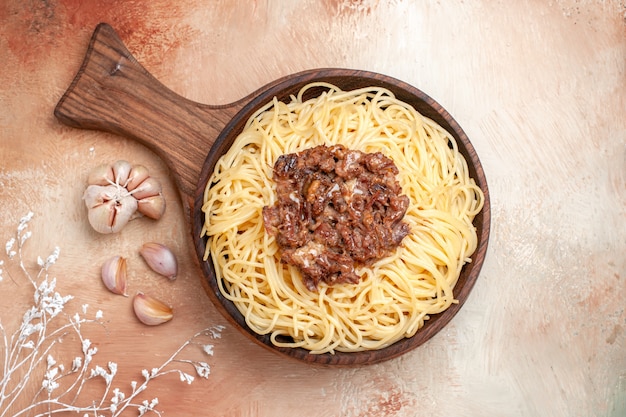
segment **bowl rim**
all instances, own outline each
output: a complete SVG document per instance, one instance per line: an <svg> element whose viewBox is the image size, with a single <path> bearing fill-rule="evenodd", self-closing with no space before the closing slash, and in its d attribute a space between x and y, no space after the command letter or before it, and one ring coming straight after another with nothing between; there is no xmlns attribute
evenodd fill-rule
<svg viewBox="0 0 626 417"><path fill-rule="evenodd" d="M421 90L403 81L376 72L338 68L322 68L304 71L283 77L261 88L244 99L248 101L224 127L210 149L202 167L196 190L191 216L194 245L203 275L203 286L213 304L226 319L252 341L282 356L312 364L339 367L364 365L377 363L395 358L416 348L429 340L446 326L463 306L475 284L485 260L490 232L490 197L484 170L475 149L464 131L452 116L437 102ZM358 88L362 86L377 86L389 89L399 99L412 105L423 115L436 121L455 138L460 152L466 159L471 176L484 193L484 207L473 221L477 231L478 245L471 262L464 265L454 290L457 302L441 313L431 315L413 337L401 339L386 347L377 350L312 354L307 349L278 347L271 343L269 335L258 335L248 327L243 316L231 301L225 298L219 290L211 259L203 261L207 238L200 235L204 221L204 213L202 209L205 186L211 175L216 161L230 147L248 119L259 107L268 103L276 96L281 100L298 91L307 83L318 82L327 82L345 90ZM356 83L356 87L343 87Z"/></svg>

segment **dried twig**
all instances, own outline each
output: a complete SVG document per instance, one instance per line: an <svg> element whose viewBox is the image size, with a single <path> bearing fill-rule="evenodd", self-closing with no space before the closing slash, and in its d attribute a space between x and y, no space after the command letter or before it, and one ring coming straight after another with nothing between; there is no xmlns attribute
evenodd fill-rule
<svg viewBox="0 0 626 417"><path fill-rule="evenodd" d="M157 397L141 401L139 395L145 396L150 382L166 374L178 374L181 381L191 384L196 377L176 367L175 364L189 365L200 378L208 378L211 369L208 362L192 360L182 358L183 351L191 345L199 346L205 355L213 356L213 344L203 344L202 340L219 338L224 327L218 325L203 330L193 335L187 340L159 366L150 370L141 369L142 382L131 381L129 393L124 391L114 383L118 368L116 361L108 361L106 366L94 364L94 358L98 350L91 341L83 336L82 325L103 325L103 312L99 310L91 315L87 304L83 305L81 311L69 316L66 311L66 307L74 297L70 295L63 296L56 291L56 279L49 276L48 270L59 259L60 251L58 247L45 259L38 257L37 262L40 269L34 279L25 266L22 249L32 234L27 228L34 213L29 213L20 220L15 236L7 241L5 250L8 261L16 261L19 266L20 275L24 275L34 289L33 304L24 313L21 324L10 336L0 319L0 417L33 415L39 417L65 412L84 413L85 417L118 416L126 410L135 409L140 417L150 411L160 417L161 413L157 408L159 402ZM58 363L54 355L56 346L67 334L74 334L80 342L80 353L68 364ZM100 397L87 403L79 403L80 395L89 380L102 379L106 384ZM5 260L0 260L0 283L6 273L15 283L15 278L3 268ZM30 401L26 396L33 383L38 389ZM68 319L54 329L51 323L58 324L58 317ZM33 379L44 374L40 382Z"/></svg>

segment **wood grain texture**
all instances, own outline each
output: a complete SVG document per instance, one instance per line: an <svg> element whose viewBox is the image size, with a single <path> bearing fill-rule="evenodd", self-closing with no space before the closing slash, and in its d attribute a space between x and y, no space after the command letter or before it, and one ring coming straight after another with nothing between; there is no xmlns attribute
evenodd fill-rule
<svg viewBox="0 0 626 417"><path fill-rule="evenodd" d="M440 104L418 89L394 78L372 72L346 69L316 69L286 76L263 87L249 97L229 105L211 107L192 102L177 95L162 85L141 66L128 50L110 24L101 23L97 27L89 44L84 61L76 77L55 108L55 116L64 123L77 128L102 130L136 139L152 149L163 158L175 177L185 204L191 211L188 221L200 265L206 281L205 287L210 298L226 318L252 340L284 356L315 364L342 366L372 364L397 357L421 345L441 330L461 308L478 278L486 254L490 228L490 200L486 178L478 156L466 134L454 119ZM346 91L373 86L387 88L399 99L412 105L418 112L432 119L452 134L468 164L470 174L484 193L484 207L475 220L478 238L477 249L470 262L462 271L455 287L455 297L458 301L441 314L433 315L416 335L379 350L350 353L339 352L314 355L301 348L281 348L273 345L268 335L256 335L247 325L244 317L231 302L220 293L213 262L203 260L206 249L206 239L200 238L205 219L202 211L204 191L218 159L230 148L252 114L275 98L281 101L287 100L304 86L313 82L328 82ZM311 89L305 99L312 98L322 93L322 89ZM214 130L224 126L216 140ZM193 183L197 184L195 193L191 194ZM208 150L206 161L201 155ZM234 110L240 111L232 118Z"/></svg>
<svg viewBox="0 0 626 417"><path fill-rule="evenodd" d="M89 44L84 61L72 83L55 108L54 114L62 122L74 127L101 130L133 138L155 151L166 163L173 173L187 209L195 190L200 169L208 152L221 129L241 105L234 103L228 106L216 106L204 105L190 101L168 89L145 70L128 50L112 27L104 22L96 27Z"/></svg>

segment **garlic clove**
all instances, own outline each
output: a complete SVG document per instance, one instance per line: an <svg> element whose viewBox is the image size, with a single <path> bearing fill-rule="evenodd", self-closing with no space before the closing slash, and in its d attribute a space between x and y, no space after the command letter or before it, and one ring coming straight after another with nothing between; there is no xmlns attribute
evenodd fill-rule
<svg viewBox="0 0 626 417"><path fill-rule="evenodd" d="M131 170L128 178L128 182L126 186L127 190L130 191L134 190L136 187L149 177L149 171L145 166L141 165L135 165Z"/></svg>
<svg viewBox="0 0 626 417"><path fill-rule="evenodd" d="M88 210L88 221L92 227L96 232L104 234L115 233L117 230L113 227L114 223L114 210L113 203L106 204L101 204Z"/></svg>
<svg viewBox="0 0 626 417"><path fill-rule="evenodd" d="M161 218L165 211L166 206L165 202L165 198L160 194L159 195L148 197L138 200L138 204L137 209L140 213L150 218L157 220Z"/></svg>
<svg viewBox="0 0 626 417"><path fill-rule="evenodd" d="M116 229L117 232L132 219L135 214L137 210L137 200L130 196L126 196L119 200L115 205L115 214L113 220L112 229Z"/></svg>
<svg viewBox="0 0 626 417"><path fill-rule="evenodd" d="M125 187L128 181L129 175L132 168L132 165L128 162L124 160L119 160L112 164L112 168L114 175L114 180L115 184Z"/></svg>
<svg viewBox="0 0 626 417"><path fill-rule="evenodd" d="M92 169L89 173L87 181L89 185L98 185L103 186L108 185L113 183L115 178L113 170L110 164L102 164Z"/></svg>
<svg viewBox="0 0 626 417"><path fill-rule="evenodd" d="M162 192L162 187L159 181L152 177L148 177L142 182L132 191L132 195L138 200L153 196L158 195Z"/></svg>
<svg viewBox="0 0 626 417"><path fill-rule="evenodd" d="M147 325L159 325L171 320L173 317L173 309L161 301L155 298L140 292L133 297L133 308L136 316L141 322Z"/></svg>
<svg viewBox="0 0 626 417"><path fill-rule="evenodd" d="M127 296L126 290L127 288L127 264L126 259L120 256L115 256L110 258L103 263L101 270L101 277L105 287L115 294Z"/></svg>
<svg viewBox="0 0 626 417"><path fill-rule="evenodd" d="M140 250L140 254L152 270L172 280L176 279L178 269L177 264L177 260L173 252L167 247L159 243L151 242L143 244Z"/></svg>
<svg viewBox="0 0 626 417"><path fill-rule="evenodd" d="M83 199L88 209L96 207L106 203L114 198L116 187L110 185L106 186L98 185L89 185L83 194Z"/></svg>

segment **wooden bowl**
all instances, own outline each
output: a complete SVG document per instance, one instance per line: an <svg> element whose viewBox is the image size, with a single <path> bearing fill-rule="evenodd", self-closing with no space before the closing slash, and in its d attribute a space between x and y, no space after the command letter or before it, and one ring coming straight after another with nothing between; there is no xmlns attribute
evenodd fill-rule
<svg viewBox="0 0 626 417"><path fill-rule="evenodd" d="M113 29L108 24L100 24L93 34L83 63L72 83L55 108L55 116L62 122L74 127L101 130L119 134L140 141L158 154L165 161L172 173L181 195L206 290L211 300L228 321L254 342L281 355L308 363L332 366L350 366L376 363L396 357L421 345L435 335L453 318L463 305L476 281L485 258L490 230L490 199L485 175L478 157L466 134L448 112L426 94L411 85L390 77L372 72L342 69L318 69L301 72L276 80L239 101L223 106L213 106L192 102L174 93L161 84L144 69L128 51ZM280 100L286 100L307 84L314 81L325 81L346 90L370 86L384 87L393 92L397 98L412 105L417 111L438 123L455 137L460 151L467 160L471 175L484 193L485 205L474 221L478 237L478 245L471 262L464 266L454 290L458 302L439 314L433 315L413 337L400 340L384 349L351 353L313 354L303 348L282 348L273 346L268 335L257 335L246 324L244 318L231 301L223 297L218 288L213 263L203 260L207 241L200 237L204 219L202 209L204 188L218 159L228 150L248 119L256 110L276 97Z"/></svg>

